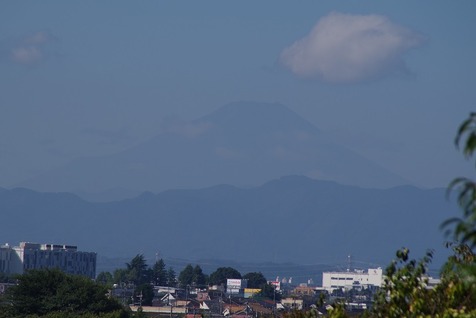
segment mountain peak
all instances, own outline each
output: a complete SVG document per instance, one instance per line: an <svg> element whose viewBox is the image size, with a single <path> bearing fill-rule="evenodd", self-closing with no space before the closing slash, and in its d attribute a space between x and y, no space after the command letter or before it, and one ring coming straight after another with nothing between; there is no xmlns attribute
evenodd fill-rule
<svg viewBox="0 0 476 318"><path fill-rule="evenodd" d="M197 120L199 122L210 122L215 125L229 128L244 129L254 131L306 131L310 133L318 133L319 131L314 125L287 107L279 103L254 102L246 101L239 101L227 104L219 108L215 111Z"/></svg>
<svg viewBox="0 0 476 318"><path fill-rule="evenodd" d="M406 184L404 180L356 153L331 141L311 123L290 109L280 103L246 102L241 101L228 104L203 117L176 127L134 147L113 155L76 161L66 166L21 184L39 190L60 191L75 189L86 192L101 192L113 188L123 188L141 192L147 190L156 192L176 188L198 188L221 184L228 184L238 186L254 186L285 175L303 175L322 180L331 180L344 184L349 184L367 187L385 187Z"/></svg>

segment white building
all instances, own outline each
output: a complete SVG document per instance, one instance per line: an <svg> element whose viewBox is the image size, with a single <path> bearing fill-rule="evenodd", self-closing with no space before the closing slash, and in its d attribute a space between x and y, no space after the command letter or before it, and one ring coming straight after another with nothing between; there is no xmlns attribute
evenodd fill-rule
<svg viewBox="0 0 476 318"><path fill-rule="evenodd" d="M77 246L50 244L39 244L35 243L21 242L19 246L13 247L6 245L0 246L0 271L9 274L22 274L24 271L32 269L57 268L66 273L86 276L91 278L95 278L96 266L96 253L90 252L85 252L77 251Z"/></svg>
<svg viewBox="0 0 476 318"><path fill-rule="evenodd" d="M381 267L374 269L368 269L366 273L364 270L359 270L339 272L323 272L323 282L322 284L323 288L329 291L342 288L346 289L359 288L367 288L371 286L381 287L383 280L383 272Z"/></svg>

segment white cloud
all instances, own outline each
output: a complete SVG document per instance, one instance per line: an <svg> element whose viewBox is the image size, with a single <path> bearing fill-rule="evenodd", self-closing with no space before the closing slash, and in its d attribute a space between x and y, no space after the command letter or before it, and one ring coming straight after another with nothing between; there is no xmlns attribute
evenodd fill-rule
<svg viewBox="0 0 476 318"><path fill-rule="evenodd" d="M306 78L317 78L327 82L338 83L354 82L371 79L384 75L405 67L402 56L406 51L422 44L424 38L419 34L407 28L392 23L387 17L379 15L353 15L334 12L320 19L308 35L283 50L280 57L280 62L298 76Z"/></svg>
<svg viewBox="0 0 476 318"><path fill-rule="evenodd" d="M56 41L56 38L50 34L46 32L37 32L30 35L16 41L15 40L15 44L10 47L9 52L10 60L15 63L25 65L30 65L35 64L42 61L45 57L47 52L46 47L49 44Z"/></svg>
<svg viewBox="0 0 476 318"><path fill-rule="evenodd" d="M41 60L43 56L41 51L38 47L32 46L25 46L21 47L18 47L11 49L10 56L12 61L21 64L33 64Z"/></svg>

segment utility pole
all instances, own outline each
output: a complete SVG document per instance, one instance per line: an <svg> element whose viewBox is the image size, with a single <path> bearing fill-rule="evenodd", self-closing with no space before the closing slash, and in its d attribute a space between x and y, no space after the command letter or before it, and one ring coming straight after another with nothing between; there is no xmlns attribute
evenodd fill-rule
<svg viewBox="0 0 476 318"><path fill-rule="evenodd" d="M274 291L273 294L273 301L274 305L273 310L273 317L276 317L276 287L277 286L273 285L274 289L272 290Z"/></svg>
<svg viewBox="0 0 476 318"><path fill-rule="evenodd" d="M168 300L170 308L170 318L172 317L172 305L170 299L171 293L170 295L170 290L169 288L168 299Z"/></svg>

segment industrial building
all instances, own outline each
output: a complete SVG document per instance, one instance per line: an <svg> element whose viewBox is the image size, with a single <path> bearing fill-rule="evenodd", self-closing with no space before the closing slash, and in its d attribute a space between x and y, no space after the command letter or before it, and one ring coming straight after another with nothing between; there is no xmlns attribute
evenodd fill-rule
<svg viewBox="0 0 476 318"><path fill-rule="evenodd" d="M0 272L8 274L21 274L28 270L33 269L57 268L66 273L86 276L93 279L95 278L96 270L96 253L92 252L83 252L77 250L77 246L52 244L42 244L25 242L21 242L18 246L12 247L7 244L0 246Z"/></svg>
<svg viewBox="0 0 476 318"><path fill-rule="evenodd" d="M323 272L322 287L327 290L331 291L335 289L347 289L357 288L359 289L373 287L381 287L383 280L383 270L379 267L380 268L368 269L367 271L361 270L348 271L336 272Z"/></svg>

